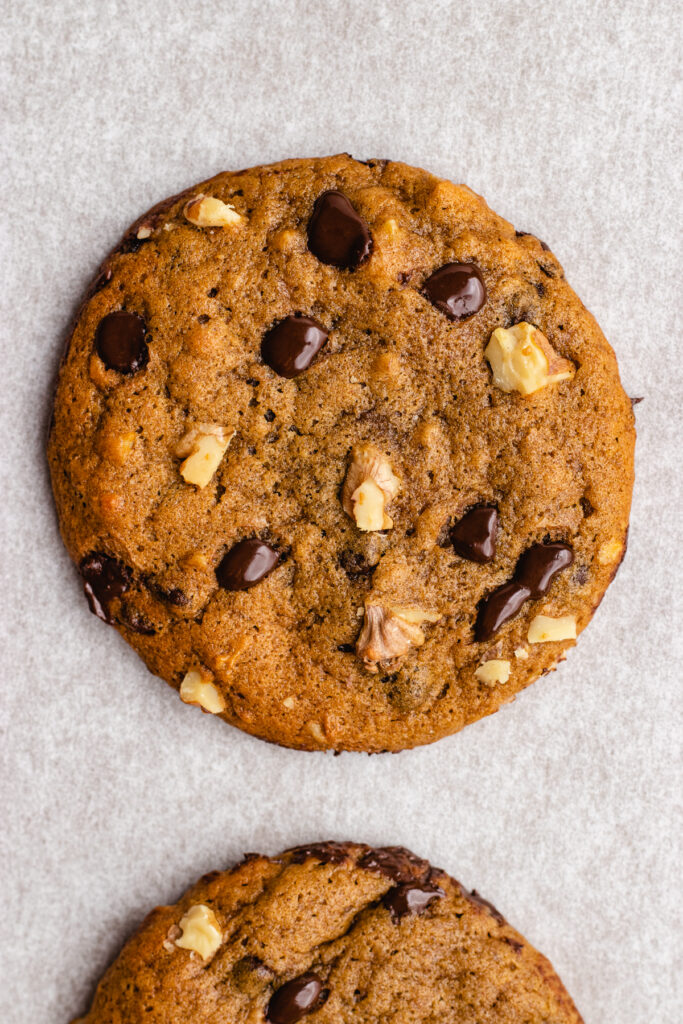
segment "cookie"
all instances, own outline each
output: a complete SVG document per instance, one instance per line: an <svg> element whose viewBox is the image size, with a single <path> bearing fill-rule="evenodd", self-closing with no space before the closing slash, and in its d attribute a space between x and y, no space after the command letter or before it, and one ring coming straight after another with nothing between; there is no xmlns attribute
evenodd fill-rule
<svg viewBox="0 0 683 1024"><path fill-rule="evenodd" d="M304 749L394 750L430 742L494 711L539 676L554 668L591 618L624 554L633 477L634 421L610 345L565 280L561 266L545 244L499 217L474 192L403 164L341 155L224 173L161 204L139 220L104 264L78 315L59 376L48 454L63 540L80 570L91 610L135 647L150 669L178 689L182 699L268 740Z"/></svg>
<svg viewBox="0 0 683 1024"><path fill-rule="evenodd" d="M581 1018L550 963L513 929L491 904L400 846L375 849L359 844L330 842L291 850L276 859L252 854L233 870L204 876L175 905L156 908L147 917L99 983L90 1011L79 1024L175 1024L181 1020L217 1024L343 1024L434 1024L580 1024Z"/></svg>

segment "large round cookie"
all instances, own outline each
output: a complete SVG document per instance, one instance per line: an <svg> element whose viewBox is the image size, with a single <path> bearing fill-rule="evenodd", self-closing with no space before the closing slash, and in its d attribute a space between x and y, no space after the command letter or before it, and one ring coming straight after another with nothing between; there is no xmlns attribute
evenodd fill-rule
<svg viewBox="0 0 683 1024"><path fill-rule="evenodd" d="M174 905L152 910L100 982L91 1009L79 1024L177 1024L181 1021L211 1024L347 1024L581 1024L581 1018L550 963L515 931L491 904L401 847L377 849L353 843L324 843L292 850L275 859L252 855L231 871L206 875Z"/></svg>
<svg viewBox="0 0 683 1024"><path fill-rule="evenodd" d="M545 244L496 216L474 192L402 164L340 155L225 173L161 204L139 220L104 264L76 322L60 374L48 452L63 538L81 571L91 608L135 647L150 668L180 690L181 697L256 735L290 746L378 751L428 743L494 711L557 664L596 609L624 554L633 475L634 417L619 380L614 353Z"/></svg>

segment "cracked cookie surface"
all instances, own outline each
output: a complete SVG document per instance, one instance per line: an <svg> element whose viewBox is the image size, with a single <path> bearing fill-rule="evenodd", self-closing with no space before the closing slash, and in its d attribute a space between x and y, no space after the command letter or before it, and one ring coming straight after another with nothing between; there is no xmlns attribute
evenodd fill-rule
<svg viewBox="0 0 683 1024"><path fill-rule="evenodd" d="M340 1024L351 1021L363 1024L581 1024L581 1018L550 963L504 920L493 906L438 869L400 847L374 849L361 844L329 842L293 849L274 859L252 854L230 871L204 876L175 905L156 908L143 922L99 983L91 1008L79 1024L173 1024L187 1020L217 1024Z"/></svg>
<svg viewBox="0 0 683 1024"><path fill-rule="evenodd" d="M396 750L435 740L491 713L559 661L596 609L624 554L633 475L634 417L619 380L615 357L598 326L565 281L561 266L545 245L494 214L474 192L402 164L340 155L225 173L160 204L137 222L105 263L79 312L60 373L48 451L63 540L81 572L92 611L117 628L153 671L179 690L191 672L193 703L262 738L304 749ZM529 589L518 570L540 546L564 545L572 554L543 588ZM541 630L529 631L538 615L563 624ZM496 678L480 669L490 661L508 663Z"/></svg>

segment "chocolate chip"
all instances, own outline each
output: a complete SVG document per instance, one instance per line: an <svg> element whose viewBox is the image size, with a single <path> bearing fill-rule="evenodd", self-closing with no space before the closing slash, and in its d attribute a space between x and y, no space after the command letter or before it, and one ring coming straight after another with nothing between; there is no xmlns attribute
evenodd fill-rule
<svg viewBox="0 0 683 1024"><path fill-rule="evenodd" d="M267 422L271 423L275 420L276 416L275 412L271 409L268 409L264 414L264 418Z"/></svg>
<svg viewBox="0 0 683 1024"><path fill-rule="evenodd" d="M585 518L589 518L595 511L594 507L590 501L586 496L582 496L579 500L579 503L582 509L583 514Z"/></svg>
<svg viewBox="0 0 683 1024"><path fill-rule="evenodd" d="M479 311L485 303L487 295L486 288L479 268L474 263L448 263L437 270L426 280L422 288L422 293L442 312L450 319L455 321L467 318Z"/></svg>
<svg viewBox="0 0 683 1024"><path fill-rule="evenodd" d="M207 314L202 314L197 317L198 324L204 325L210 321L210 316Z"/></svg>
<svg viewBox="0 0 683 1024"><path fill-rule="evenodd" d="M389 890L383 897L383 904L389 911L394 923L398 923L403 917L423 914L434 900L443 898L446 893L439 887L428 882L426 883L414 883L399 885Z"/></svg>
<svg viewBox="0 0 683 1024"><path fill-rule="evenodd" d="M148 363L148 348L146 340L146 325L144 320L136 314L125 310L119 310L106 315L99 323L96 331L95 342L97 353L108 368L126 374L134 374Z"/></svg>
<svg viewBox="0 0 683 1024"><path fill-rule="evenodd" d="M500 586L481 602L475 628L475 638L478 642L490 639L502 626L519 612L523 605L530 598L530 590L516 582L512 581Z"/></svg>
<svg viewBox="0 0 683 1024"><path fill-rule="evenodd" d="M471 893L464 893L467 899L471 902L487 911L497 922L501 926L507 924L506 920L493 904L479 895L476 890L472 890Z"/></svg>
<svg viewBox="0 0 683 1024"><path fill-rule="evenodd" d="M216 575L219 585L227 590L236 591L248 589L258 583L274 569L280 560L280 554L264 542L256 538L241 540L223 557L216 570Z"/></svg>
<svg viewBox="0 0 683 1024"><path fill-rule="evenodd" d="M633 397L630 399L632 406L634 406L640 403L644 400L642 395L638 397Z"/></svg>
<svg viewBox="0 0 683 1024"><path fill-rule="evenodd" d="M339 557L339 564L351 581L356 582L361 579L369 577L374 572L375 566L368 564L365 560L362 554L349 550L343 550Z"/></svg>
<svg viewBox="0 0 683 1024"><path fill-rule="evenodd" d="M114 624L116 620L110 613L110 605L116 598L120 598L129 588L132 581L132 572L129 567L108 555L94 552L86 556L80 564L80 571L84 581L84 590L92 612L103 621L109 624Z"/></svg>
<svg viewBox="0 0 683 1024"><path fill-rule="evenodd" d="M349 859L354 845L346 842L337 842L329 841L305 846L295 847L287 851L293 863L301 863L310 858L316 859L323 864L341 864Z"/></svg>
<svg viewBox="0 0 683 1024"><path fill-rule="evenodd" d="M307 369L327 340L328 332L314 318L296 314L277 322L265 335L262 342L261 353L263 360L278 374L286 378L296 377Z"/></svg>
<svg viewBox="0 0 683 1024"><path fill-rule="evenodd" d="M569 545L561 543L535 544L522 554L517 564L514 579L529 590L532 599L543 596L547 591L555 575L562 570L572 564L574 557L572 549Z"/></svg>
<svg viewBox="0 0 683 1024"><path fill-rule="evenodd" d="M315 203L312 215L308 225L308 248L321 262L344 269L354 269L366 261L372 251L372 239L367 224L359 215L347 197L337 190L329 190L320 195Z"/></svg>
<svg viewBox="0 0 683 1024"><path fill-rule="evenodd" d="M485 506L477 506L466 513L450 530L450 539L454 549L461 557L477 563L486 563L492 561L495 556L496 538L498 526L498 513L496 508Z"/></svg>
<svg viewBox="0 0 683 1024"><path fill-rule="evenodd" d="M207 296L211 298L216 297L218 294L218 289L217 287L213 287L207 292Z"/></svg>
<svg viewBox="0 0 683 1024"><path fill-rule="evenodd" d="M125 626L137 634L150 636L156 634L156 629L145 617L135 610L128 609L124 609L120 616L121 624Z"/></svg>
<svg viewBox="0 0 683 1024"><path fill-rule="evenodd" d="M403 847L372 848L359 860L358 865L366 870L379 873L400 884L412 883L416 880L424 881L429 874L430 866L428 862L415 856L412 852Z"/></svg>
<svg viewBox="0 0 683 1024"><path fill-rule="evenodd" d="M307 972L280 987L271 998L267 1008L266 1019L273 1024L296 1024L300 1019L318 1008L324 1001L327 995L324 991L322 983L318 976L311 972Z"/></svg>
<svg viewBox="0 0 683 1024"><path fill-rule="evenodd" d="M525 602L530 599L535 599L545 594L556 574L571 564L574 559L572 548L568 544L558 543L534 544L520 556L512 580L497 588L481 602L475 629L475 640L480 641L488 640L508 621L518 613Z"/></svg>

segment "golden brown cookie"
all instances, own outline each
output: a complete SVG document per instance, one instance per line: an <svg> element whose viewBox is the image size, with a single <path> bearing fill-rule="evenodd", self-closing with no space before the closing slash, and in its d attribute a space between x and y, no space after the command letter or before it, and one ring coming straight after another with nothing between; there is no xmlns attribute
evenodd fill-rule
<svg viewBox="0 0 683 1024"><path fill-rule="evenodd" d="M332 842L294 849L274 859L252 854L231 871L206 875L174 905L154 909L101 980L90 1011L79 1024L210 1024L347 1024L582 1024L580 1016L550 963L511 927L491 904L401 847L375 849L360 844Z"/></svg>
<svg viewBox="0 0 683 1024"><path fill-rule="evenodd" d="M258 736L293 747L381 751L430 742L492 712L557 663L592 616L624 554L633 477L634 420L609 343L566 282L560 264L544 244L495 215L474 192L402 164L340 155L224 173L158 206L139 220L105 263L77 318L60 374L48 452L62 535L82 574L91 609L135 647L150 668L180 691L181 697Z"/></svg>

